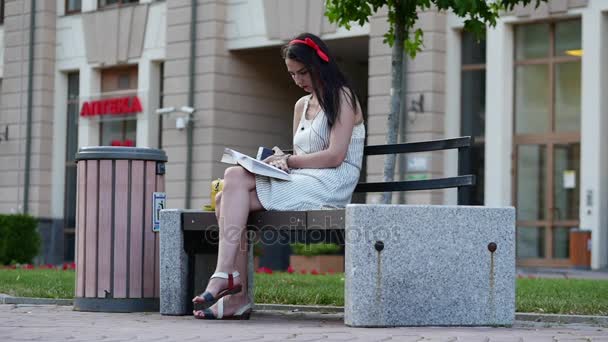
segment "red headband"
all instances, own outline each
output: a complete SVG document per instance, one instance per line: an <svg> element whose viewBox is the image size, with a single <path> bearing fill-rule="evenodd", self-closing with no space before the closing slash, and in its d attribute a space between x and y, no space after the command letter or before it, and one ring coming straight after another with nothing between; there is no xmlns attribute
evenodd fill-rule
<svg viewBox="0 0 608 342"><path fill-rule="evenodd" d="M290 41L289 45L296 44L304 44L314 49L319 57L325 62L329 62L329 58L320 48L313 40L309 38L305 38L305 40L293 39L295 40Z"/></svg>

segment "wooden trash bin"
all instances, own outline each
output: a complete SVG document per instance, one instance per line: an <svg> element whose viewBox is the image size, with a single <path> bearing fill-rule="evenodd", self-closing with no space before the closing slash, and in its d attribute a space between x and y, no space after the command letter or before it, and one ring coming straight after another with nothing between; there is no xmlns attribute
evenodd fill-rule
<svg viewBox="0 0 608 342"><path fill-rule="evenodd" d="M569 244L570 258L571 266L575 268L585 269L589 269L591 264L591 250L590 245L591 235L591 231L574 228L570 229L570 239Z"/></svg>
<svg viewBox="0 0 608 342"><path fill-rule="evenodd" d="M167 157L164 151L155 149L124 147L103 147L85 147L80 149L76 157L78 175L76 241L76 291L74 301L74 310L81 311L124 312L159 311L159 234L153 231L153 192L164 192L164 176Z"/></svg>

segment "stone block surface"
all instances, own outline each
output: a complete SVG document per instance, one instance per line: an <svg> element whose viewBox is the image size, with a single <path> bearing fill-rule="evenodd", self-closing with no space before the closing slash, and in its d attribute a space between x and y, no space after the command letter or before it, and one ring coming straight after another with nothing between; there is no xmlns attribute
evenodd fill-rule
<svg viewBox="0 0 608 342"><path fill-rule="evenodd" d="M345 294L345 323L350 326L450 326L454 325L477 326L511 325L515 317L515 210L511 207L499 208L466 206L362 205L353 204L346 207ZM489 243L495 243L497 248L492 254L489 249ZM383 248L379 253L375 247L380 240L383 244Z"/></svg>
<svg viewBox="0 0 608 342"><path fill-rule="evenodd" d="M175 209L165 209L160 212L160 309L161 315L183 315L187 313L188 303L186 303L186 297L188 286L188 258L183 247L183 233L181 227L181 218L183 210Z"/></svg>

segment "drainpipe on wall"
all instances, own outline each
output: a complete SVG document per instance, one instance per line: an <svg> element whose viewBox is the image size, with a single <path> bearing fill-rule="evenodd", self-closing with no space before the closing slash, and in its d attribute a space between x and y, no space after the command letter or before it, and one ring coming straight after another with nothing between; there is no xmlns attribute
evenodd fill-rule
<svg viewBox="0 0 608 342"><path fill-rule="evenodd" d="M400 122L399 143L406 143L406 135L408 115L408 106L406 98L407 90L407 56L404 52L404 56L402 62L402 69L401 100L402 98L401 104L400 113L401 115ZM398 166L399 180L402 181L406 180L406 175L407 169L406 167L407 163L407 159L406 154L402 153L398 155ZM401 205L406 203L404 191L400 191L398 196L398 200ZM408 31L405 32L405 37L408 37Z"/></svg>
<svg viewBox="0 0 608 342"><path fill-rule="evenodd" d="M29 49L28 74L28 84L27 107L26 138L25 166L24 185L24 192L23 213L28 215L29 209L29 199L30 177L31 153L32 120L33 94L33 82L34 60L34 49L35 27L36 0L31 0L30 26Z"/></svg>
<svg viewBox="0 0 608 342"><path fill-rule="evenodd" d="M195 65L196 43L197 8L197 0L191 0L191 11L190 42L189 78L188 106L195 108L194 103L195 79ZM188 120L187 129L187 144L186 167L186 178L185 183L186 188L185 201L185 208L191 208L192 165L193 143L193 120Z"/></svg>

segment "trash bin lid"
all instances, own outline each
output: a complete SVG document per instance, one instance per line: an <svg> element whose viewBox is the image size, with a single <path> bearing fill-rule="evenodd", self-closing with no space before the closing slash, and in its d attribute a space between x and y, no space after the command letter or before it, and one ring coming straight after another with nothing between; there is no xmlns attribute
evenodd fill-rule
<svg viewBox="0 0 608 342"><path fill-rule="evenodd" d="M141 160L154 161L158 161L167 162L167 156L164 150L150 148L107 146L94 146L90 147L81 147L76 155L76 160L84 160L117 159Z"/></svg>

